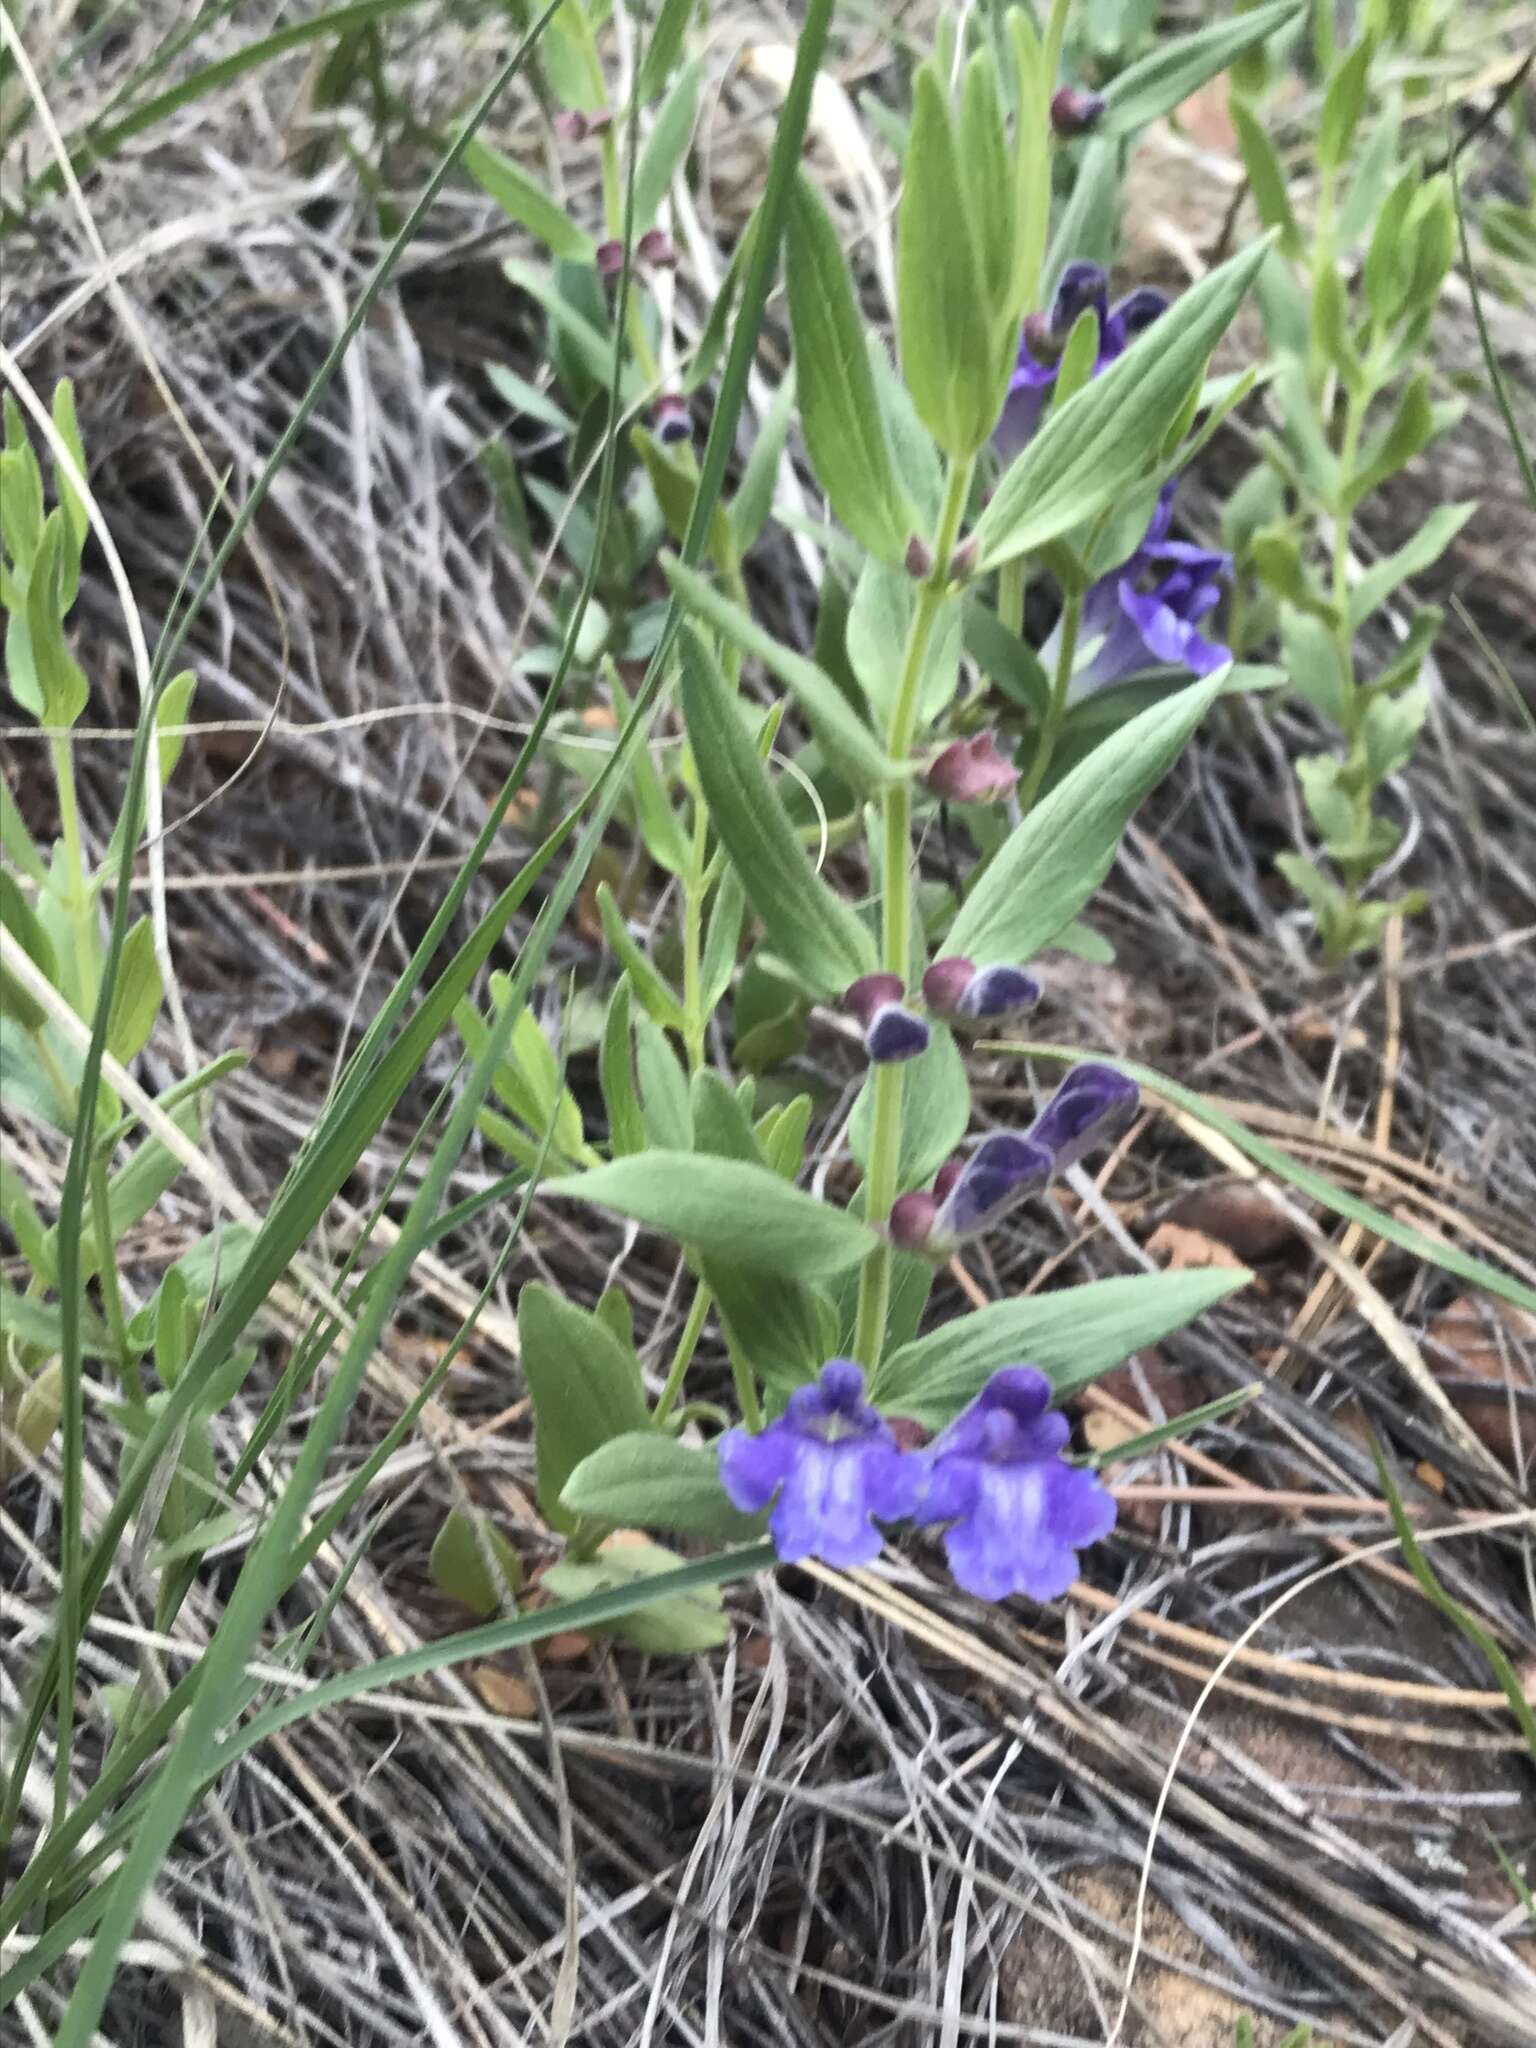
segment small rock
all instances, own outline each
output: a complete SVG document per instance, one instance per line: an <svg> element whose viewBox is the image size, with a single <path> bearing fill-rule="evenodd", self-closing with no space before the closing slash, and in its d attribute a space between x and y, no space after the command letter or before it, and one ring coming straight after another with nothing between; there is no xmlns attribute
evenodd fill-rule
<svg viewBox="0 0 1536 2048"><path fill-rule="evenodd" d="M1484 1293L1461 1296L1436 1318L1428 1330L1428 1363L1448 1383L1447 1394L1470 1426L1495 1456L1516 1467L1521 1446L1528 1458L1536 1449L1536 1408L1531 1401L1536 1389L1536 1316ZM1489 1382L1488 1393L1454 1384L1467 1379Z"/></svg>

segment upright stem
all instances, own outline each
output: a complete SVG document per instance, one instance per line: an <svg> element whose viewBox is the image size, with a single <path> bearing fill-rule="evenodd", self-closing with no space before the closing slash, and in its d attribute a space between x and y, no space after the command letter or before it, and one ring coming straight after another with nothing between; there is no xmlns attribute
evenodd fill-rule
<svg viewBox="0 0 1536 2048"><path fill-rule="evenodd" d="M712 1300L709 1289L701 1281L697 1287L664 1384L652 1415L652 1426L658 1428L667 1421L680 1395L686 1374L701 1336Z"/></svg>
<svg viewBox="0 0 1536 2048"><path fill-rule="evenodd" d="M974 460L952 464L932 552L934 568L918 594L888 734L888 753L894 762L906 762L915 737L923 676L934 626L947 594L948 569L974 472ZM910 784L904 779L888 784L882 795L882 970L897 976L905 986L911 972ZM896 1196L900 1161L904 1067L889 1063L874 1067L872 1129L864 1201L865 1218L878 1229L887 1222ZM884 1237L865 1262L861 1275L854 1350L859 1361L870 1371L880 1362L889 1303L893 1251Z"/></svg>
<svg viewBox="0 0 1536 2048"><path fill-rule="evenodd" d="M92 926L93 910L85 869L71 742L67 735L50 740L50 750L57 791L62 839L65 851L69 889L67 907L75 935L74 956L74 985L71 992L82 1015L91 1011L97 993Z"/></svg>
<svg viewBox="0 0 1536 2048"><path fill-rule="evenodd" d="M115 1352L119 1379L130 1402L137 1408L145 1405L145 1392L136 1357L129 1340L126 1317L116 1265L115 1246L111 1229L110 1199L105 1164L99 1156L90 1165L90 1194L104 1306Z"/></svg>
<svg viewBox="0 0 1536 2048"><path fill-rule="evenodd" d="M1027 812L1035 800L1051 763L1065 716L1083 609L1083 593L1077 589L1067 595L1062 616L1057 660L1047 712L1030 766L1017 794L1021 811Z"/></svg>

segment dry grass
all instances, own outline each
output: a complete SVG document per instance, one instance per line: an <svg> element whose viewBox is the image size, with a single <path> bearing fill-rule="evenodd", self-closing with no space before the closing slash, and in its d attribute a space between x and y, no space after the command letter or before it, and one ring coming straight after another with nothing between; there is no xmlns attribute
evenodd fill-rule
<svg viewBox="0 0 1536 2048"><path fill-rule="evenodd" d="M1443 1582L1529 1673L1536 1667L1536 1597L1526 1507L1536 1435L1536 1348L1496 1328L1512 1429L1496 1463L1436 1403L1467 1357L1433 1333L1455 1290L1431 1270L1302 1208L1278 1219L1254 1289L1116 1379L1103 1399L1146 1417L1263 1377L1259 1401L1130 1476L1121 1530L1060 1612L980 1609L950 1589L917 1544L870 1573L792 1572L735 1593L736 1636L718 1659L646 1661L577 1643L569 1660L474 1670L318 1717L232 1771L184 1832L111 2015L111 2040L472 2044L1104 2043L1115 2027L1144 1867L1151 1881L1124 2042L1214 2048L1250 2010L1263 2040L1306 2017L1337 2044L1528 2042L1536 2033L1531 1931L1497 1859L1531 1852L1531 1762L1481 1660L1416 1593L1390 1551L1366 1430L1394 1446ZM505 427L474 365L530 357L532 326L493 264L509 241L464 193L443 214L361 342L195 638L199 731L167 796L166 888L185 1012L200 1055L244 1044L253 1063L220 1091L205 1150L246 1200L268 1196L342 1055L404 959L536 700L516 663L547 618L548 591L499 535L474 450ZM1435 900L1376 964L1325 975L1269 864L1298 828L1287 761L1314 741L1304 713L1257 701L1233 709L1142 817L1094 914L1118 950L1113 970L1051 961L1048 1036L1136 1052L1390 1212L1529 1271L1536 1258L1536 742L1490 671L1484 641L1536 700L1536 655L1492 511L1472 524L1446 574L1467 618L1444 636L1433 742L1393 793L1409 826L1399 863ZM109 289L69 206L56 202L9 251L4 335L40 388L75 375L95 485L150 623L160 618L202 521L207 488L147 360L237 499L335 332L378 241L375 217L293 60L136 144L88 196L115 274ZM357 1664L455 1626L424 1570L443 1509L468 1496L495 1507L534 1566L553 1553L530 1502L531 1457L505 1290L472 1358L291 1601L291 1624L350 1572L310 1669ZM1152 1117L1105 1172L951 1275L945 1305L1147 1265L1150 1231L1235 1167L1202 1126ZM540 1273L587 1300L617 1273L652 1361L666 1356L683 1313L679 1274L656 1249L541 1214L506 1288ZM694 264L719 270L772 120L772 88L726 66L765 20L720 15ZM153 1589L127 1557L84 1649L86 1689L183 1666L213 1625L240 1539L217 1551L167 1641L148 1629ZM396 1332L345 1453L358 1461L432 1363L436 1334L492 1265L500 1224L487 1217L425 1268L415 1327ZM78 614L98 736L80 746L90 839L106 843L136 698L111 585L91 576ZM5 1504L6 1702L46 1625L55 1494L47 1469ZM343 1251L456 1055L446 1044L312 1250ZM1419 487L1514 504L1484 406ZM183 1179L133 1246L139 1292L210 1221L208 1198ZM819 1169L836 1181L853 1063L830 1027L802 1063L826 1107ZM777 538L754 566L801 638L812 605L804 549ZM420 113L445 101L440 36L401 42L390 76ZM823 168L852 184L878 280L885 230L832 107ZM280 1328L245 1394L218 1423L220 1461L232 1460L285 1353ZM984 1114L1011 1122L1031 1077L1001 1057L977 1067ZM18 1128L10 1157L44 1205L57 1198L58 1150ZM66 129L133 59L141 25L56 107ZM6 732L3 758L36 825L48 828L33 742ZM117 1445L103 1415L90 1417L91 1515L110 1494ZM606 969L589 932L569 932L556 965L602 986ZM4 2022L17 2041L47 2038L58 1982ZM169 1036L143 1059L153 1087L181 1071ZM500 1171L491 1153L465 1159L460 1196ZM879 44L860 38L846 75L878 71ZM1419 500L1390 506L1398 540ZM1221 1676L1186 1743L1197 1693Z"/></svg>

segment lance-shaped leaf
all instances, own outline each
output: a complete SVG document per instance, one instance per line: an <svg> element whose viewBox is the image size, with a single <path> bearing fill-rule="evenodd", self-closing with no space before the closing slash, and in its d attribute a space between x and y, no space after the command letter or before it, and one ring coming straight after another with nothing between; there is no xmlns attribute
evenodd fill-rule
<svg viewBox="0 0 1536 2048"><path fill-rule="evenodd" d="M711 823L723 842L749 900L766 927L773 950L820 996L836 995L878 964L873 937L857 916L817 875L778 797L710 651L695 631L686 628L681 637L681 702Z"/></svg>
<svg viewBox="0 0 1536 2048"><path fill-rule="evenodd" d="M559 1501L567 1481L580 1462L614 1436L647 1427L648 1420L638 1362L600 1318L579 1308L540 1283L528 1283L518 1299L518 1326L522 1364L534 1407L538 1499L545 1516L557 1529L570 1530L577 1520Z"/></svg>
<svg viewBox="0 0 1536 2048"><path fill-rule="evenodd" d="M861 317L835 228L814 188L802 175L797 181L787 223L785 262L803 432L813 468L838 518L866 548L886 561L899 562L915 525L913 512L898 484L866 350L866 321Z"/></svg>
<svg viewBox="0 0 1536 2048"><path fill-rule="evenodd" d="M1242 55L1299 14L1303 0L1270 0L1270 4L1220 20L1186 37L1160 37L1148 55L1126 69L1106 88L1107 105L1096 132L1108 136L1130 133L1167 114Z"/></svg>
<svg viewBox="0 0 1536 2048"><path fill-rule="evenodd" d="M1063 406L1056 408L1005 474L974 530L983 571L1039 548L1106 509L1155 465L1162 443L1270 249L1267 237L1211 272L1162 315L1155 328Z"/></svg>
<svg viewBox="0 0 1536 2048"><path fill-rule="evenodd" d="M476 137L466 144L462 158L464 168L508 217L528 229L556 255L573 261L590 261L594 248L593 239L575 224L546 189L515 162Z"/></svg>
<svg viewBox="0 0 1536 2048"><path fill-rule="evenodd" d="M1226 681L1226 668L1141 712L1088 755L1025 818L998 852L961 910L945 942L944 951L983 963L1024 961L1049 942L1075 917L1106 877L1125 826L1142 800L1167 772Z"/></svg>
<svg viewBox="0 0 1536 2048"><path fill-rule="evenodd" d="M617 1436L584 1460L570 1476L561 1498L570 1511L634 1528L675 1530L720 1542L740 1541L762 1533L763 1520L734 1509L720 1484L714 1450L686 1445L654 1430Z"/></svg>

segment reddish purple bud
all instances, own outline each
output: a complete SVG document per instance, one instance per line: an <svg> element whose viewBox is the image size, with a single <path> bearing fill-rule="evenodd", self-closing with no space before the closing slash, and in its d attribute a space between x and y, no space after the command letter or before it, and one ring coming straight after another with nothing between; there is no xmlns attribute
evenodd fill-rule
<svg viewBox="0 0 1536 2048"><path fill-rule="evenodd" d="M919 1189L900 1196L892 1206L888 1225L891 1242L902 1250L920 1250L927 1241L938 1206L935 1196Z"/></svg>
<svg viewBox="0 0 1536 2048"><path fill-rule="evenodd" d="M921 1450L931 1439L931 1431L913 1418L900 1416L886 1417L888 1427L900 1450L905 1453Z"/></svg>
<svg viewBox="0 0 1536 2048"><path fill-rule="evenodd" d="M1080 88L1064 86L1054 94L1050 104L1050 118L1052 127L1057 136L1068 139L1079 137L1088 133L1098 124L1108 104L1103 95Z"/></svg>
<svg viewBox="0 0 1536 2048"><path fill-rule="evenodd" d="M923 995L930 1008L940 1014L951 1014L957 1010L977 971L973 963L962 956L948 956L933 963L924 974L922 985Z"/></svg>
<svg viewBox="0 0 1536 2048"><path fill-rule="evenodd" d="M654 268L675 268L679 260L678 252L669 235L661 228L652 228L641 236L636 246L636 254L638 259Z"/></svg>
<svg viewBox="0 0 1536 2048"><path fill-rule="evenodd" d="M971 802L995 801L1012 793L1018 779L1018 770L998 752L994 734L984 731L967 740L959 740L944 749L929 766L924 779L929 790L944 799Z"/></svg>
<svg viewBox="0 0 1536 2048"><path fill-rule="evenodd" d="M893 1002L880 1006L865 1032L865 1047L870 1061L879 1064L892 1064L916 1058L927 1050L930 1040L930 1028L924 1019Z"/></svg>
<svg viewBox="0 0 1536 2048"><path fill-rule="evenodd" d="M553 123L555 132L563 140L573 143L584 141L591 131L588 117L579 110L565 110L555 115Z"/></svg>
<svg viewBox="0 0 1536 2048"><path fill-rule="evenodd" d="M673 444L691 437L691 423L687 403L681 396L667 395L659 399L653 408L652 419L658 439L665 444Z"/></svg>
<svg viewBox="0 0 1536 2048"><path fill-rule="evenodd" d="M934 564L931 550L921 537L914 534L908 541L904 561L907 572L914 580L922 581L931 576Z"/></svg>
<svg viewBox="0 0 1536 2048"><path fill-rule="evenodd" d="M936 1200L941 1203L946 1199L965 1170L966 1158L958 1153L943 1163L934 1178L932 1192Z"/></svg>
<svg viewBox="0 0 1536 2048"><path fill-rule="evenodd" d="M1032 360L1043 368L1059 360L1064 350L1066 336L1057 331L1049 315L1042 311L1034 311L1025 318L1022 328L1022 341Z"/></svg>
<svg viewBox="0 0 1536 2048"><path fill-rule="evenodd" d="M841 1006L868 1028L878 1010L887 1005L899 1004L905 991L900 977L890 973L872 973L861 977L848 987L841 999Z"/></svg>
<svg viewBox="0 0 1536 2048"><path fill-rule="evenodd" d="M587 135L592 136L600 134L611 126L613 116L611 110L604 108L584 116Z"/></svg>
<svg viewBox="0 0 1536 2048"><path fill-rule="evenodd" d="M979 971L963 992L957 1006L960 1015L967 1020L992 1023L1031 1009L1039 1002L1042 992L1040 983L1022 969L1006 965L994 965Z"/></svg>
<svg viewBox="0 0 1536 2048"><path fill-rule="evenodd" d="M622 242L617 239L610 239L599 244L595 252L595 266L600 277L611 280L622 272L624 262L624 250Z"/></svg>
<svg viewBox="0 0 1536 2048"><path fill-rule="evenodd" d="M974 536L968 536L952 552L949 564L949 574L951 581L966 582L974 573L978 557L978 546Z"/></svg>

